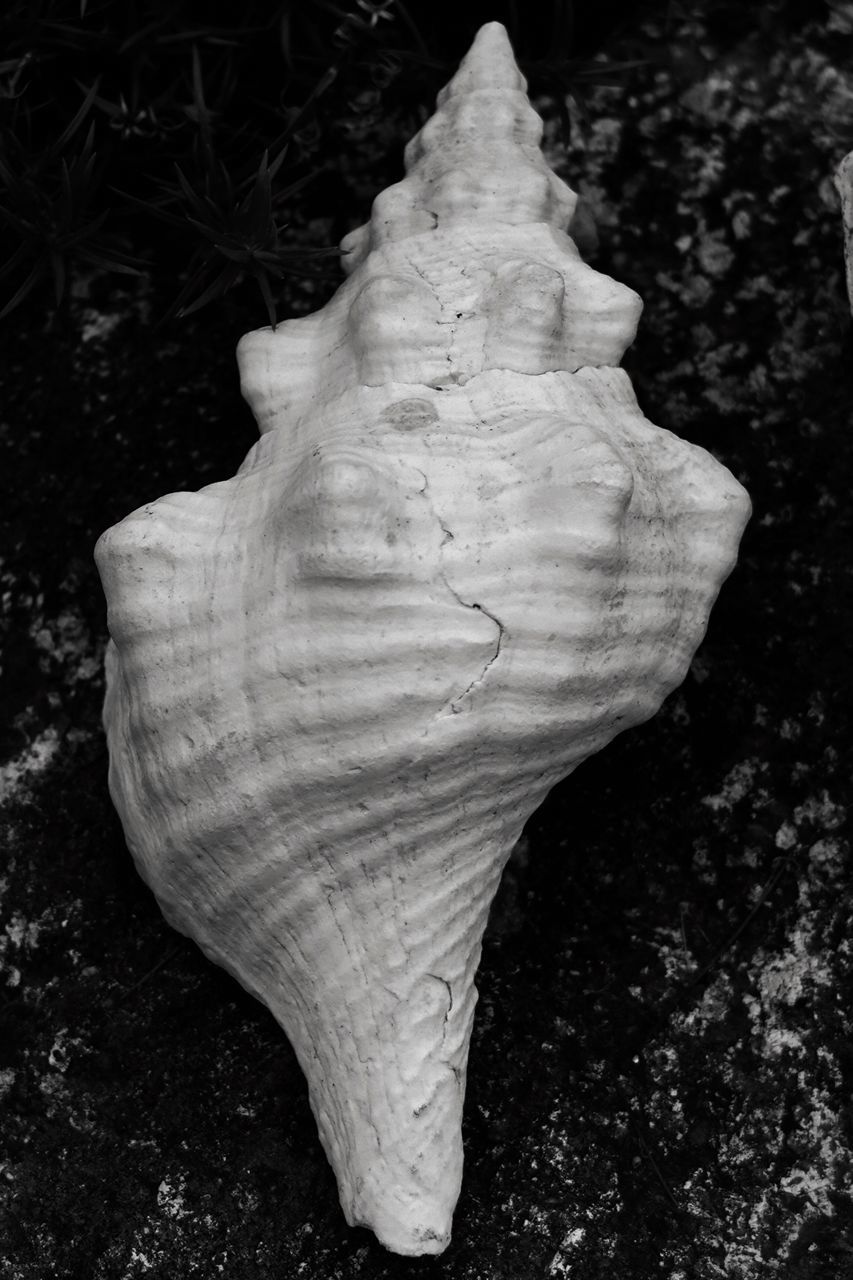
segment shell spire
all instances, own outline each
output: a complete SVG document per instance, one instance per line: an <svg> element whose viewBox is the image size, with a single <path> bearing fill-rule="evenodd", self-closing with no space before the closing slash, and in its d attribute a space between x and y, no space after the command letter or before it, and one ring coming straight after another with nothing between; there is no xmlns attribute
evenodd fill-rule
<svg viewBox="0 0 853 1280"><path fill-rule="evenodd" d="M636 293L585 265L565 229L575 197L548 168L538 147L541 129L501 25L488 24L406 154L406 177L375 200L369 222L343 242L349 277L319 313L246 335L238 348L242 385L262 433L236 476L195 493L171 494L135 512L102 536L95 552L110 610L105 723L110 753L110 787L133 857L169 920L268 1006L293 1042L348 1223L369 1225L387 1247L402 1254L440 1253L447 1244L462 1173L461 1119L482 934L503 867L526 821L553 785L622 730L649 718L685 675L720 586L733 565L750 504L742 488L714 458L645 420L618 360L633 336L641 305Z"/></svg>
<svg viewBox="0 0 853 1280"><path fill-rule="evenodd" d="M383 192L374 203L370 222L347 237L341 246L345 271L353 271L369 251L394 240L447 228L460 222L517 225L545 222L563 232L569 224L577 201L574 192L550 170L541 153L542 121L527 99L525 79L517 67L505 28L497 21L482 27L455 76L437 96L437 110L405 149L406 178Z"/></svg>
<svg viewBox="0 0 853 1280"><path fill-rule="evenodd" d="M439 388L460 384L491 368L531 374L617 364L634 337L642 305L637 293L585 265L566 230L575 211L576 195L548 166L541 151L542 121L530 104L503 25L492 22L481 30L455 77L438 96L436 111L405 149L406 177L376 196L369 221L341 241L342 265L350 278L321 312L245 335L238 348L242 388L263 433L286 423L288 432L298 432L302 418L326 405L339 405L346 390L397 383Z"/></svg>
<svg viewBox="0 0 853 1280"><path fill-rule="evenodd" d="M437 96L437 104L441 106L448 97L464 92L498 89L504 91L517 90L526 94L527 83L516 63L514 52L505 27L500 22L492 21L480 27L471 46L453 77Z"/></svg>

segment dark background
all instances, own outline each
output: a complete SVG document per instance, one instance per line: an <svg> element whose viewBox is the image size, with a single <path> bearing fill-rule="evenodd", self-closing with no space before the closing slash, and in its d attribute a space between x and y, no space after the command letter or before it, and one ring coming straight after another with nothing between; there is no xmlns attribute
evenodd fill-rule
<svg viewBox="0 0 853 1280"><path fill-rule="evenodd" d="M415 5L363 31L318 5L250 7L242 39L212 38L210 8L185 5L152 48L120 42L145 28L145 6L11 5L2 80L9 164L3 207L24 250L2 279L9 299L36 275L2 323L2 730L3 864L0 879L0 1271L11 1280L414 1277L479 1280L853 1277L850 849L845 824L850 790L851 338L833 168L853 143L852 4L693 4ZM238 389L233 351L240 333L268 322L263 275L279 317L316 309L336 286L334 259L308 256L366 218L373 194L400 176L402 148L484 18L507 20L547 129L548 156L585 202L586 256L645 297L645 315L627 363L647 416L715 453L750 491L755 513L688 678L651 723L620 738L552 793L515 853L494 909L484 950L465 1117L466 1172L450 1247L440 1260L399 1260L344 1224L292 1051L268 1014L167 926L134 870L106 791L106 756L99 725L106 617L91 554L98 533L145 501L232 475L255 434ZM271 223L234 220L222 231L246 252L233 279L216 282L228 260L186 217L174 163L229 216L220 170L207 169L191 69L196 46L218 156L235 183L234 208L286 130L289 149L271 186ZM64 150L78 153L91 122L103 175L90 207L110 214L86 239L62 240L61 166L20 164L47 152L99 74L98 98L117 108L137 91L140 133L96 102ZM181 316L172 304L195 272L184 310L212 287L208 304ZM149 189L171 222L124 200ZM29 48L25 112L13 72ZM275 191L312 178L277 205ZM138 276L107 269L134 260Z"/></svg>

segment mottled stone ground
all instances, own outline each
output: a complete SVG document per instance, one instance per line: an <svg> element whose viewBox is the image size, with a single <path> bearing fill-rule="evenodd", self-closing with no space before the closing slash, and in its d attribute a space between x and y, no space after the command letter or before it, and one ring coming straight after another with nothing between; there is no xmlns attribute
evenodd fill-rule
<svg viewBox="0 0 853 1280"><path fill-rule="evenodd" d="M740 559L687 681L653 722L615 742L552 794L511 863L485 947L466 1116L466 1178L450 1248L440 1261L400 1261L342 1222L293 1054L268 1014L167 927L132 868L107 797L99 712L105 622L90 550L99 531L148 498L229 475L254 436L237 394L231 352L240 330L263 321L230 308L155 332L147 293L119 294L93 282L55 333L7 322L7 382L0 439L8 491L3 501L4 720L0 751L5 853L0 882L0 1274L12 1280L253 1279L433 1276L448 1280L811 1278L853 1277L853 891L845 807L850 797L851 331L844 291L833 165L853 144L852 4L837 2L801 16L797 5L742 6L737 29L713 15L631 30L610 56L656 55L617 89L587 91L566 167L598 229L597 263L642 293L647 311L629 365L647 415L716 453L750 489L756 507Z"/></svg>

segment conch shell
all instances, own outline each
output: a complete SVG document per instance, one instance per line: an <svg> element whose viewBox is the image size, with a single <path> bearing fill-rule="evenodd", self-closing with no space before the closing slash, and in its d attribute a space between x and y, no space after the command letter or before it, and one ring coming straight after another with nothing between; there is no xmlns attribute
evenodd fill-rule
<svg viewBox="0 0 853 1280"><path fill-rule="evenodd" d="M102 536L96 554L109 606L106 706L111 790L133 857L168 919L269 1007L288 1035L308 1080L311 1103L348 1223L369 1225L387 1248L403 1254L439 1253L447 1245L462 1174L461 1118L481 937L503 867L526 821L553 785L622 730L649 718L684 677L721 584L731 569L750 506L744 490L714 458L646 421L618 362L633 337L642 303L635 293L585 265L564 229L576 199L538 151L542 129L500 23L484 26L430 119L406 149L406 177L376 198L369 221L341 245L348 279L320 313L247 334L238 347L242 386L262 433L235 478L145 505Z"/></svg>

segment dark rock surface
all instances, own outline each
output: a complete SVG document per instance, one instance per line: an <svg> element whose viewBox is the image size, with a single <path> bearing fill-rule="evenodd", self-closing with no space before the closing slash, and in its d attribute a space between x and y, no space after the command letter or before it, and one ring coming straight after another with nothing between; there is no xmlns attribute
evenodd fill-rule
<svg viewBox="0 0 853 1280"><path fill-rule="evenodd" d="M466 1173L451 1246L440 1260L400 1260L343 1222L294 1055L269 1015L166 925L133 868L106 792L106 755L99 729L105 615L90 552L98 532L148 499L232 474L255 435L238 393L232 351L239 333L264 321L229 305L159 330L151 324L156 297L80 281L71 314L53 331L34 315L6 322L2 427L3 718L0 745L4 853L0 879L0 1274L12 1280L176 1280L433 1276L448 1280L613 1280L853 1277L853 887L845 815L850 796L851 361L834 165L853 144L852 5L742 5L736 29L709 13L627 31L611 57L661 51L616 88L589 90L564 169L598 228L596 265L639 290L647 307L628 365L648 417L713 451L751 491L755 509L737 569L725 587L687 681L652 722L616 741L550 795L510 864L485 945L465 1121Z"/></svg>

